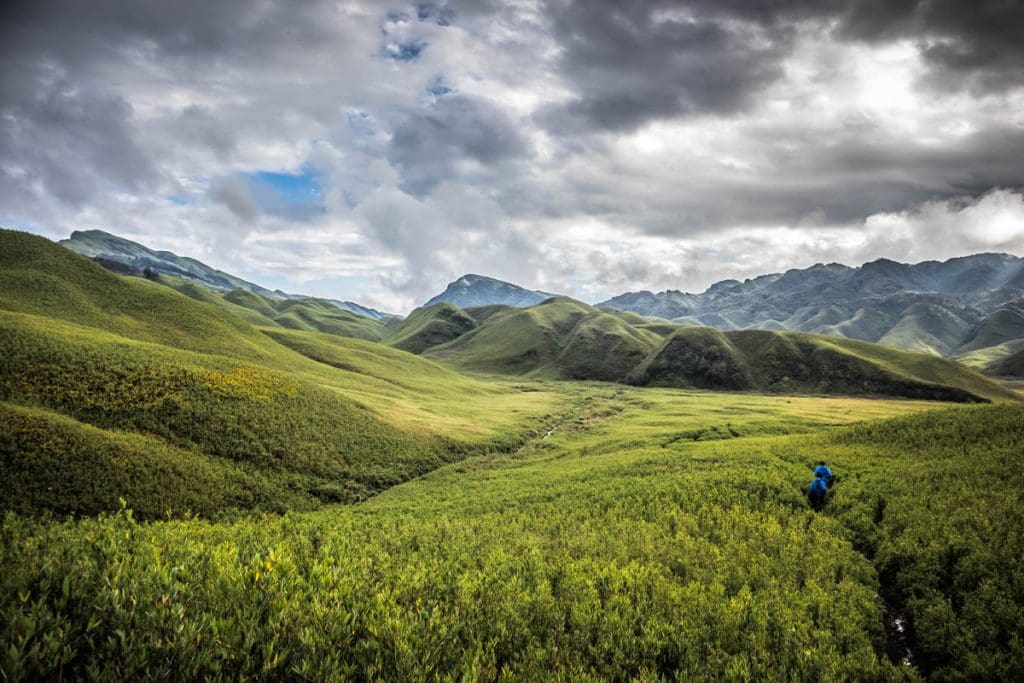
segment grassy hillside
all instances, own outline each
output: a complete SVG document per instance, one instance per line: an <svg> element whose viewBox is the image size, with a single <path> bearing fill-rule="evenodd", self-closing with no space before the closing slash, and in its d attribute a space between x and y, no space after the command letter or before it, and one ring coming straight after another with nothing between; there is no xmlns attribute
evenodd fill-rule
<svg viewBox="0 0 1024 683"><path fill-rule="evenodd" d="M352 400L289 375L257 365L130 340L96 330L48 319L12 313L0 313L0 399L11 402L58 412L98 428L153 436L176 448L238 464L279 477L280 486L314 496L326 487L333 491L326 498L356 499L362 491L375 491L428 470L453 457L438 440L398 430ZM94 485L88 480L67 480L79 476L73 469L51 472L65 487ZM43 432L35 443L41 451L49 447ZM47 508L46 497L33 501L34 507Z"/></svg>
<svg viewBox="0 0 1024 683"><path fill-rule="evenodd" d="M278 314L274 319L281 327L307 331L317 331L342 336L377 341L384 337L385 331L379 322L341 309L327 301L309 298L275 302Z"/></svg>
<svg viewBox="0 0 1024 683"><path fill-rule="evenodd" d="M885 415L924 407L908 402L758 397L644 389L604 388L579 397L579 413L551 436L513 457L480 457L441 470L357 506L220 524L194 521L139 525L124 515L52 526L8 517L0 557L0 666L8 678L123 678L202 677L419 680L427 678L625 680L912 680L923 674L939 680L1013 680L1024 656L1022 511L1015 492L1024 485L1020 468L1005 466L1024 448L1024 408L1014 405L958 409L822 431L824 424L856 420L863 410ZM840 477L822 514L806 506L804 489L817 459L826 458ZM890 628L895 614L906 621L905 638ZM718 426L719 439L696 438ZM899 662L909 651L914 665Z"/></svg>
<svg viewBox="0 0 1024 683"><path fill-rule="evenodd" d="M0 230L0 309L49 317L103 330L141 341L147 341L192 351L221 354L252 361L268 360L273 357L272 345L264 337L238 317L218 306L195 300L164 286L138 278L114 275L95 263L43 238L13 231Z"/></svg>
<svg viewBox="0 0 1024 683"><path fill-rule="evenodd" d="M722 332L708 328L682 328L667 339L630 374L629 381L633 384L763 391L891 395L940 400L968 401L983 400L1016 400L1016 396L978 373L949 360L898 351L884 346L858 341L802 334L750 330Z"/></svg>
<svg viewBox="0 0 1024 683"><path fill-rule="evenodd" d="M721 332L715 329L648 322L641 326L630 325L629 319L647 320L633 314L609 314L571 299L554 298L531 308L493 312L486 316L450 341L429 347L423 355L464 371L487 374L626 382L641 385L689 387L732 390L887 395L957 401L1018 400L1017 396L976 372L954 362L922 354L907 353L877 344L798 333L752 330ZM415 331L438 323L439 310L422 309L409 318L408 329ZM444 311L444 321L463 312L454 309ZM449 335L461 330L445 326Z"/></svg>
<svg viewBox="0 0 1024 683"><path fill-rule="evenodd" d="M996 377L1017 378L1024 378L1024 348L1018 348L1016 351L1006 356L987 365L985 369L985 373Z"/></svg>
<svg viewBox="0 0 1024 683"><path fill-rule="evenodd" d="M418 354L438 345L454 340L477 325L477 321L463 310L449 303L439 303L415 310L402 322L390 330L384 340L389 345L402 350Z"/></svg>
<svg viewBox="0 0 1024 683"><path fill-rule="evenodd" d="M522 435L542 428L554 397L542 390L523 397L518 387L461 378L435 364L368 342L275 328L277 339L248 325L228 309L232 302L195 299L142 279L117 276L45 239L3 231L0 303L0 399L11 418L0 424L0 443L7 444L0 470L6 480L20 483L0 499L0 509L87 513L115 509L121 496L145 516L255 508L269 510L315 507L325 502L356 500L474 451L513 448ZM69 459L66 467L57 467L61 452ZM160 490L162 478L177 484Z"/></svg>
<svg viewBox="0 0 1024 683"><path fill-rule="evenodd" d="M554 298L528 309L516 309L491 317L477 328L447 344L436 347L427 352L428 357L442 359L456 367L477 372L566 379L621 380L629 370L660 342L660 337L655 333L633 327L617 316L608 314L571 299Z"/></svg>
<svg viewBox="0 0 1024 683"><path fill-rule="evenodd" d="M919 302L903 312L898 323L879 339L879 343L890 345L906 350L945 356L951 353L971 331L970 324L942 307Z"/></svg>

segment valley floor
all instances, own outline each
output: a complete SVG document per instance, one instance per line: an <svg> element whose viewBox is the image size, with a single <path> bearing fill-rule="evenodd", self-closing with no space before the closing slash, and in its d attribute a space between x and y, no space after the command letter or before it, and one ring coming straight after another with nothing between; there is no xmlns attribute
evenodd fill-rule
<svg viewBox="0 0 1024 683"><path fill-rule="evenodd" d="M7 515L0 533L0 673L7 680L46 678L258 678L309 680L378 679L737 679L782 680L1008 679L1020 676L1024 653L1024 509L1021 504L1024 409L1017 404L951 408L925 402L817 397L791 397L630 388L603 384L538 383L535 389L560 394L563 416L517 451L474 456L388 490L361 504L219 522L192 520L140 523L129 512L64 523ZM840 478L823 513L809 511L804 493L818 459L826 459ZM892 648L892 615L906 620L906 638ZM909 647L914 665L901 661Z"/></svg>

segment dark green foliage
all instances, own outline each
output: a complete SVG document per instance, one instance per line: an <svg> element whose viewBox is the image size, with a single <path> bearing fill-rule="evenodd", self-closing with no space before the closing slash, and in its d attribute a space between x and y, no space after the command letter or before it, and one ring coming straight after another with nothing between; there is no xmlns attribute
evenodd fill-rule
<svg viewBox="0 0 1024 683"><path fill-rule="evenodd" d="M384 341L395 348L419 354L433 347L453 340L476 327L477 323L474 318L461 309L449 303L440 303L415 310L400 324L389 332Z"/></svg>
<svg viewBox="0 0 1024 683"><path fill-rule="evenodd" d="M629 377L632 383L656 386L670 386L730 389L736 390L753 388L754 384L751 372L742 356L722 333L710 328L683 328L669 336L658 350L646 358Z"/></svg>
<svg viewBox="0 0 1024 683"><path fill-rule="evenodd" d="M609 429L581 432L522 461L481 460L397 489L363 506L215 524L197 521L139 524L128 513L71 523L37 523L9 516L0 531L0 640L0 666L8 678L254 678L361 679L487 678L890 680L916 677L918 670L886 660L883 598L912 621L911 647L920 671L938 680L1013 680L1019 671L1024 621L1022 513L1016 493L988 485L997 470L1009 488L1024 485L1009 459L1024 447L1024 408L1000 406L933 413L822 434L672 444L670 448ZM824 457L841 477L823 513L809 512L803 492L812 462ZM593 403L585 420L621 414L626 430L647 408L613 403Z"/></svg>
<svg viewBox="0 0 1024 683"><path fill-rule="evenodd" d="M265 470L171 446L159 439L129 432L102 430L50 411L25 408L0 402L0 468L5 486L0 487L0 509L35 515L45 511L59 515L93 515L118 509L120 499L126 501L140 518L155 519L192 513L213 518L227 511L252 509L281 512L291 509L313 509L321 502L350 501L359 497L362 487L351 480L347 484L324 483L322 478L276 470ZM329 497L323 493L326 485L340 488Z"/></svg>
<svg viewBox="0 0 1024 683"><path fill-rule="evenodd" d="M902 609L910 621L910 644L921 671L937 680L1012 680L1019 677L1024 656L1024 512L1021 502L1024 480L1019 461L1024 450L1024 409L1007 405L983 409L930 412L908 418L867 424L837 433L824 449L842 453L838 468L849 473L830 511L853 530L856 544L872 557L888 598Z"/></svg>
<svg viewBox="0 0 1024 683"><path fill-rule="evenodd" d="M751 330L722 332L708 328L688 327L675 331L629 375L629 382L640 385L690 387L714 389L842 394L888 395L919 399L970 402L994 400L1019 400L1015 395L977 373L954 362L920 354L912 354L869 343L794 333Z"/></svg>

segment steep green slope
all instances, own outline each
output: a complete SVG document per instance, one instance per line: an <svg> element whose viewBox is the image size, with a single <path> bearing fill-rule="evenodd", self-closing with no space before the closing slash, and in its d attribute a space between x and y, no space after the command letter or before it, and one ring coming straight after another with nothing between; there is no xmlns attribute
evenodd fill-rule
<svg viewBox="0 0 1024 683"><path fill-rule="evenodd" d="M252 327L228 310L238 304L193 293L196 299L143 279L118 276L42 238L0 231L0 398L12 417L0 424L0 444L6 444L0 474L5 481L34 481L17 500L5 498L2 505L21 510L89 513L114 507L121 496L145 516L253 508L271 510L314 507L326 501L355 500L477 450L511 448L525 432L543 427L529 418L550 412L553 394L537 390L524 399L518 387L466 380L439 366L392 349L326 335L305 343L304 354ZM308 349L326 349L352 359L351 364L318 357ZM266 327L292 339L305 333ZM161 476L174 485L156 496ZM60 451L70 459L66 467L54 467Z"/></svg>
<svg viewBox="0 0 1024 683"><path fill-rule="evenodd" d="M619 318L570 299L554 298L527 309L518 309L494 316L475 329L451 342L431 349L426 355L431 358L442 359L456 367L476 372L538 376L567 379L622 380L627 372L660 342L660 337L652 332L635 328Z"/></svg>
<svg viewBox="0 0 1024 683"><path fill-rule="evenodd" d="M278 313L274 318L275 322L285 328L319 332L374 341L380 341L385 335L384 327L377 321L341 309L327 301L310 298L287 300L275 303Z"/></svg>
<svg viewBox="0 0 1024 683"><path fill-rule="evenodd" d="M752 390L779 392L805 392L851 394L881 394L940 400L966 401L987 400L1015 400L1016 396L985 377L954 362L921 354L908 353L867 342L803 334L748 330L725 332L704 328L683 328L667 339L632 372L628 380L633 384L647 385Z"/></svg>
<svg viewBox="0 0 1024 683"><path fill-rule="evenodd" d="M383 341L389 345L408 352L419 354L435 346L454 340L477 325L476 320L460 308L450 303L439 303L417 309L396 327L390 330Z"/></svg>
<svg viewBox="0 0 1024 683"><path fill-rule="evenodd" d="M123 499L141 519L157 519L189 513L212 517L233 510L255 510L276 511L312 509L324 502L354 499L357 488L346 489L344 480L321 482L308 477L303 485L288 471L252 467L226 459L204 455L193 449L173 446L158 438L129 431L99 428L44 408L30 408L0 401L0 467L5 485L0 488L0 509L32 515L44 510L59 515L93 515L118 509Z"/></svg>
<svg viewBox="0 0 1024 683"><path fill-rule="evenodd" d="M175 448L247 467L277 481L279 498L289 491L326 500L353 499L422 473L455 456L444 449L438 439L406 432L390 425L348 397L263 366L212 355L188 352L150 343L133 341L97 330L40 317L0 311L0 399L60 413L103 430L129 431L157 438ZM78 471L70 468L53 474L62 477L62 487L88 489L96 483L77 479ZM23 439L25 455L49 450L47 438L40 432L33 448ZM32 501L35 506L46 508L49 502L45 498ZM121 493L136 502L133 490Z"/></svg>
<svg viewBox="0 0 1024 683"><path fill-rule="evenodd" d="M267 339L239 318L218 306L194 300L167 287L139 278L117 276L88 260L41 237L0 229L0 309L50 317L104 330L130 338L205 353L216 353L252 361L273 360L274 349Z"/></svg>

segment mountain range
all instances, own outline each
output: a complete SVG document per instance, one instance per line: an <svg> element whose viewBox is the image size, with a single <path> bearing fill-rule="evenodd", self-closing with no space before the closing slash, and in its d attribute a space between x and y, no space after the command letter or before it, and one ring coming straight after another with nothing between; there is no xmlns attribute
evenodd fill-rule
<svg viewBox="0 0 1024 683"><path fill-rule="evenodd" d="M825 264L744 280L726 280L713 285L700 295L671 290L655 293L644 291L623 294L597 304L599 308L627 311L663 318L677 323L706 326L723 330L746 329L791 330L846 337L944 356L953 356L1024 337L1024 259L1004 254L978 254L941 262L931 261L910 265L882 259L855 268L837 264Z"/></svg>
<svg viewBox="0 0 1024 683"><path fill-rule="evenodd" d="M596 304L596 309L637 314L648 324L710 327L721 331L752 330L804 332L878 343L902 349L955 358L992 374L1018 375L1024 337L1024 259L1006 254L979 254L946 260L907 264L880 258L856 268L832 262L744 280L722 280L698 295L674 290L628 292ZM446 302L462 313L449 310L444 321L431 314L422 335L409 333L423 317L419 309L408 316L413 325L398 330L399 318L350 301L306 297L266 288L210 267L197 260L150 248L100 230L78 231L59 243L118 273L162 277L165 283L195 298L214 296L219 306L230 306L255 323L384 341L416 353L426 350L425 343L469 330L464 310L497 307L529 308L557 296L477 274L462 275L424 305L424 310Z"/></svg>
<svg viewBox="0 0 1024 683"><path fill-rule="evenodd" d="M308 297L265 288L209 266L192 258L180 256L168 251L156 251L130 240L100 230L74 231L69 238L58 242L63 246L91 259L113 271L124 274L139 275L150 273L174 277L200 285L215 292L225 293L240 289L273 300L304 299ZM330 299L320 299L342 309L377 321L391 315L353 302Z"/></svg>
<svg viewBox="0 0 1024 683"><path fill-rule="evenodd" d="M726 280L714 284L700 295L672 290L657 293L646 291L624 293L595 305L601 310L630 312L679 325L710 327L724 331L745 329L806 332L880 343L902 349L949 357L962 357L977 366L978 351L1024 339L1024 259L1005 254L979 254L947 260L908 264L882 259L855 268L835 263L765 275L744 281ZM424 306L447 301L463 308L488 305L531 306L544 299L546 294L472 274L459 279Z"/></svg>
<svg viewBox="0 0 1024 683"><path fill-rule="evenodd" d="M892 395L923 399L965 401L1006 399L1010 393L952 360L893 349L879 344L786 331L747 330L722 332L714 329L664 323L629 312L605 311L565 297L554 297L527 308L498 305L463 309L446 302L420 308L393 330L385 342L464 372L568 380L598 380L645 386L759 391L773 393L819 393Z"/></svg>

